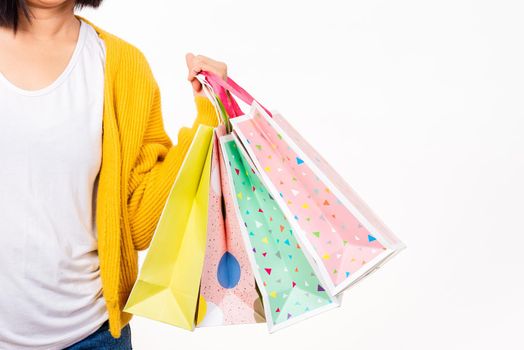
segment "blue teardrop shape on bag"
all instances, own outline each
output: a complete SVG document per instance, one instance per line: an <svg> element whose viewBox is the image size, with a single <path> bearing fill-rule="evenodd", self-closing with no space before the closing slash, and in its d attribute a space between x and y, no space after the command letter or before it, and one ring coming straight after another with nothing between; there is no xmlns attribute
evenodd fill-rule
<svg viewBox="0 0 524 350"><path fill-rule="evenodd" d="M226 251L219 261L217 272L217 278L220 284L224 288L231 288L235 287L238 283L240 278L241 269L239 264L236 258L230 253Z"/></svg>

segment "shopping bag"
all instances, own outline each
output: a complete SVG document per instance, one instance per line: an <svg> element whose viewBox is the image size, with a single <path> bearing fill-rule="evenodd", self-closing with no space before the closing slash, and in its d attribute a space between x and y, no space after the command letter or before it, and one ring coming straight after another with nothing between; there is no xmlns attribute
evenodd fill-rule
<svg viewBox="0 0 524 350"><path fill-rule="evenodd" d="M340 306L341 296L334 297L329 294L306 258L285 215L259 178L260 174L255 169L236 141L234 135L220 136L220 142L229 180L231 193L237 217L241 219L242 236L256 280L262 296L268 331L272 332L324 311Z"/></svg>
<svg viewBox="0 0 524 350"><path fill-rule="evenodd" d="M220 125L215 131L216 136L213 142L213 151L211 165L211 187L209 193L207 239L207 245L200 288L200 296L198 307L197 327L265 322L264 312L262 302L256 286L255 280L242 239L239 220L234 210L224 163L217 137L224 135L226 131L224 125Z"/></svg>
<svg viewBox="0 0 524 350"><path fill-rule="evenodd" d="M225 82L206 72L205 76L215 84L225 88L251 106L250 112L239 117L238 108L232 108L230 103L226 104L227 112L232 116L231 121L234 132L238 137L260 175L261 179L285 214L307 256L326 287L332 295L337 295L374 271L393 256L406 247L365 203L324 158L314 150L286 120L281 114L275 111L270 112L230 78Z"/></svg>
<svg viewBox="0 0 524 350"><path fill-rule="evenodd" d="M194 330L202 269L205 257L211 159L213 144L213 127L200 125L195 135L169 194L138 277L133 287L123 310L129 313L142 316L190 330Z"/></svg>

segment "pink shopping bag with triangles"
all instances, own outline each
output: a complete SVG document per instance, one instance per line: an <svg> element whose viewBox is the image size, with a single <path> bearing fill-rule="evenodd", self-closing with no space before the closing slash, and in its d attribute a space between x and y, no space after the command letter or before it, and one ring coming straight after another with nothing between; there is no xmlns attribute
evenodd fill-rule
<svg viewBox="0 0 524 350"><path fill-rule="evenodd" d="M201 280L196 327L254 323L265 322L263 306L248 259L242 239L238 220L231 201L230 187L218 141L218 137L226 133L223 125L222 125L215 129L215 134L211 166L211 179L209 199L207 241L205 257Z"/></svg>
<svg viewBox="0 0 524 350"><path fill-rule="evenodd" d="M332 296L338 294L374 271L393 256L406 247L398 238L378 217L335 170L286 120L281 114L275 111L271 112L256 101L230 78L225 81L207 72L203 73L212 85L222 87L231 93L224 97L224 106L231 119L233 130L260 173L262 180L287 216L311 262ZM248 113L242 113L231 94L236 96L252 107Z"/></svg>

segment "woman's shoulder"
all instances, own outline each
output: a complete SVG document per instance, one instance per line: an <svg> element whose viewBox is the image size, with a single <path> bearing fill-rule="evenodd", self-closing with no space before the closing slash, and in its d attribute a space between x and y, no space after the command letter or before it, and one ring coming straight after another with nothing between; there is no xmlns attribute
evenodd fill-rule
<svg viewBox="0 0 524 350"><path fill-rule="evenodd" d="M152 74L149 64L144 54L137 46L122 38L100 27L84 17L74 14L78 19L82 20L92 26L104 42L106 49L106 54L109 55L116 56L110 61L115 62L119 71L125 70L129 70L142 73Z"/></svg>

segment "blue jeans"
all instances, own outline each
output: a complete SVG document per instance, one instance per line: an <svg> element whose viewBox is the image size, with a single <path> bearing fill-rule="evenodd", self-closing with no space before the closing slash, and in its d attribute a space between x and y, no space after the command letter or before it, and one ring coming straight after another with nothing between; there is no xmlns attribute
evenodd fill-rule
<svg viewBox="0 0 524 350"><path fill-rule="evenodd" d="M122 328L120 338L113 338L109 331L109 322L106 320L99 329L87 337L72 345L63 350L132 350L131 337L131 331L129 323Z"/></svg>

